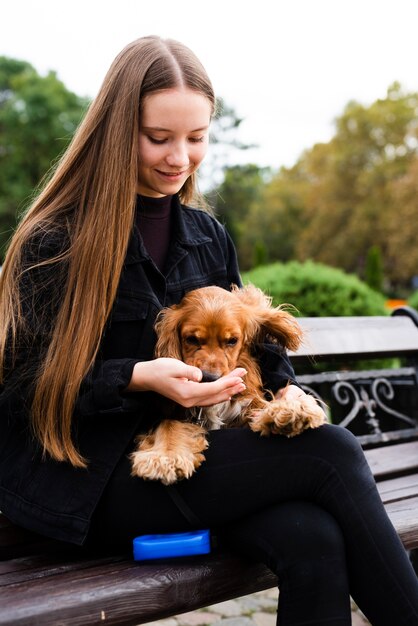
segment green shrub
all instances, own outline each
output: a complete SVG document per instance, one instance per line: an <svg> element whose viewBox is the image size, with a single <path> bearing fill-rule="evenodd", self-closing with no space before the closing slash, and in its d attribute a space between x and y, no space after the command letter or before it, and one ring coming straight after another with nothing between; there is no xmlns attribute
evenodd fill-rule
<svg viewBox="0 0 418 626"><path fill-rule="evenodd" d="M314 317L325 316L383 315L388 314L384 306L385 298L369 287L354 275L346 274L341 270L309 261L304 263L294 261L285 264L277 263L265 266L261 266L243 274L243 283L253 283L271 296L275 305L286 303L295 306L301 316L310 316Z"/></svg>
<svg viewBox="0 0 418 626"><path fill-rule="evenodd" d="M408 305L412 307L417 310L418 310L418 290L416 290L410 297L408 300Z"/></svg>

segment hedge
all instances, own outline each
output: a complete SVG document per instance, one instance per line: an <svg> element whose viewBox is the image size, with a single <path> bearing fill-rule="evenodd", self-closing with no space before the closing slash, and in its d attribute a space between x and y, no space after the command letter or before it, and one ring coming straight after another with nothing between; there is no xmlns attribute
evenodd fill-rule
<svg viewBox="0 0 418 626"><path fill-rule="evenodd" d="M416 290L410 297L408 300L408 304L415 309L418 310L418 290Z"/></svg>
<svg viewBox="0 0 418 626"><path fill-rule="evenodd" d="M271 296L275 305L285 303L293 305L297 310L300 316L309 316L313 317L326 316L387 315L384 296L369 287L356 276L328 266L310 261L302 263L294 261L287 263L277 263L258 267L242 275L244 283L253 283Z"/></svg>

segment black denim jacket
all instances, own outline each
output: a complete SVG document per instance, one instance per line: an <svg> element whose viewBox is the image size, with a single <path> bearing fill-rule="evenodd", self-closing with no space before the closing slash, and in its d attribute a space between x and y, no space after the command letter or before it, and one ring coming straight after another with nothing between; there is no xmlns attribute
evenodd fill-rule
<svg viewBox="0 0 418 626"><path fill-rule="evenodd" d="M174 233L168 255L165 276L157 269L147 253L136 228L132 235L113 308L94 367L83 383L74 418L74 437L79 450L89 461L87 469L73 468L69 463L43 459L38 445L30 432L28 408L31 383L31 360L37 361L33 349L21 359L22 366L11 373L0 393L0 510L16 523L32 530L63 541L82 544L87 534L91 517L115 465L126 451L137 433L146 430L162 417L157 410L156 395L151 393L124 393L136 362L152 358L155 344L154 321L161 308L178 303L186 292L199 287L215 284L228 290L232 284L241 284L234 247L226 231L217 220L204 212L183 206L176 200L174 211ZM257 351L266 387L274 391L295 377L287 356L275 346L263 345ZM44 318L48 320L48 306L53 308L54 297L49 296L46 301L38 300Z"/></svg>

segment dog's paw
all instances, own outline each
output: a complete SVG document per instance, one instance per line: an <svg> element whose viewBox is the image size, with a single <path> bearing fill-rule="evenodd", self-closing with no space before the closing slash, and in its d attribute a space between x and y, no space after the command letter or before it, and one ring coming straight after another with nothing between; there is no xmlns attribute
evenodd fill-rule
<svg viewBox="0 0 418 626"><path fill-rule="evenodd" d="M316 428L322 425L326 422L326 417L324 412L318 404L313 396L306 395L301 398L289 400L285 399L271 401L262 409L254 413L250 419L250 427L254 432L259 432L263 435L274 434L279 434L291 437L298 435L306 429L311 428Z"/></svg>
<svg viewBox="0 0 418 626"><path fill-rule="evenodd" d="M140 449L130 455L132 467L131 475L150 480L158 480L167 485L173 484L179 480L191 477L195 470L201 465L205 458L202 453L194 453L190 452L189 454L167 453L162 455L154 450L141 451Z"/></svg>

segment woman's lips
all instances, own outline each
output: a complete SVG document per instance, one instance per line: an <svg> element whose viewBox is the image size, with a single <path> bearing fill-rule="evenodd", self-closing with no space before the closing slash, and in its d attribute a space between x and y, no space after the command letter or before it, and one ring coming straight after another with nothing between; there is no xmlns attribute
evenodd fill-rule
<svg viewBox="0 0 418 626"><path fill-rule="evenodd" d="M166 179L167 180L174 181L172 182L177 181L183 177L187 174L187 171L177 172L172 173L168 172L164 172L160 170L156 170L157 174Z"/></svg>

